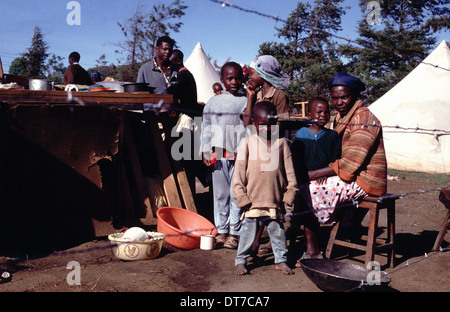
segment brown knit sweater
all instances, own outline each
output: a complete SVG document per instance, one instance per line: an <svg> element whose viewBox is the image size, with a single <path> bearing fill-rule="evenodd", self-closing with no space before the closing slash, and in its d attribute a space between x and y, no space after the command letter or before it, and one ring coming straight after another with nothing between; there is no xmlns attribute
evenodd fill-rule
<svg viewBox="0 0 450 312"><path fill-rule="evenodd" d="M266 216L274 218L276 214L283 205L283 202L289 206L293 205L295 195L298 191L298 188L292 161L292 157L288 142L285 138L281 138L273 142L269 146L255 134L253 134L243 140L239 148L235 165L232 188L233 194L237 201L238 208L244 207L249 208L244 213L243 217L259 217Z"/></svg>
<svg viewBox="0 0 450 312"><path fill-rule="evenodd" d="M367 193L371 195L380 196L386 193L387 183L387 165L383 140L381 124L374 114L370 110L363 106L363 101L357 101L351 111L343 118L338 115L334 121L334 125L333 129L342 137L342 157L330 165L339 177L345 181L356 181L359 186Z"/></svg>

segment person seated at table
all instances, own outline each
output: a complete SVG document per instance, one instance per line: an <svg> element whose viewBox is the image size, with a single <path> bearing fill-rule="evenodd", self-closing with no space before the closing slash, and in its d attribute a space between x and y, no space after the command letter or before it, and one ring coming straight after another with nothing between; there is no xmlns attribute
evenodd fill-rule
<svg viewBox="0 0 450 312"><path fill-rule="evenodd" d="M97 72L92 72L90 76L93 83L93 84L97 84L98 82L102 81L102 78L100 73L96 71Z"/></svg>
<svg viewBox="0 0 450 312"><path fill-rule="evenodd" d="M68 60L70 64L65 73L64 72L63 83L64 85L71 84L88 85L92 85L93 83L88 72L79 64L80 58L80 54L75 51L69 54Z"/></svg>

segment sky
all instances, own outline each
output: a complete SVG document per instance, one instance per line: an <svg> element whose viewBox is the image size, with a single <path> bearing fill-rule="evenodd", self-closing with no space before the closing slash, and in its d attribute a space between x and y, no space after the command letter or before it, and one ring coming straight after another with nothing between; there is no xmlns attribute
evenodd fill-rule
<svg viewBox="0 0 450 312"><path fill-rule="evenodd" d="M117 45L126 39L117 23L123 23L135 13L138 4L150 6L159 0L78 0L80 25L68 25L67 16L75 12L72 6L67 7L71 0L0 0L0 11L3 17L0 32L0 55L5 73L8 73L10 62L30 48L35 26L39 26L48 45L48 53L63 57L68 66L67 56L73 51L78 51L81 55L80 64L87 69L97 65L97 60L105 53L107 63L119 64L118 59L124 64L124 56L114 52L119 49ZM198 42L200 42L207 56L221 65L229 58L241 64L249 64L256 56L260 45L264 42L279 41L275 27L282 27L282 23L266 17L246 12L230 7L224 7L210 0L184 0L184 4L188 6L181 20L183 24L179 33L172 32L170 36L176 40L178 48L184 52L186 61ZM228 0L232 5L285 19L297 6L298 0ZM349 7L342 19L342 31L336 35L350 39L357 39L357 22L366 16L370 11L361 12L357 4L358 0L345 0L343 5ZM436 34L438 38L436 46L443 40L450 42L450 32Z"/></svg>

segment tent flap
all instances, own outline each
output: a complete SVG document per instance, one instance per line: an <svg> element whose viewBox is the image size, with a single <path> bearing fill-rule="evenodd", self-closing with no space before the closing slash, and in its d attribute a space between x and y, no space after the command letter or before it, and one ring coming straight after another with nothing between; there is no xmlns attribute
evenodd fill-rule
<svg viewBox="0 0 450 312"><path fill-rule="evenodd" d="M220 82L220 77L218 73L214 68L210 62L203 49L200 43L197 43L191 54L188 58L184 63L186 67L193 75L196 81L198 98L198 102L202 103L206 103L214 94L212 89L212 85L217 82Z"/></svg>
<svg viewBox="0 0 450 312"><path fill-rule="evenodd" d="M388 168L402 170L450 174L450 50L446 41L442 41L434 51L429 55L411 72L389 91L368 107L377 117L382 125Z"/></svg>

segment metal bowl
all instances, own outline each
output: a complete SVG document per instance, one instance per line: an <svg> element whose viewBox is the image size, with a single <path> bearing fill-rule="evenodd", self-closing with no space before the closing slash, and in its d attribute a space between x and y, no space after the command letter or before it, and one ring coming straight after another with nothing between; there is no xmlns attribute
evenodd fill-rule
<svg viewBox="0 0 450 312"><path fill-rule="evenodd" d="M139 92L154 93L152 92L156 89L153 87L149 86L149 84L147 83L127 83L123 85L124 92Z"/></svg>
<svg viewBox="0 0 450 312"><path fill-rule="evenodd" d="M108 239L110 240L113 252L116 257L122 260L132 261L139 260L146 260L156 258L160 254L165 236L164 234L156 232L146 232L149 238L143 241L131 241L123 238L124 233L116 233L108 235Z"/></svg>
<svg viewBox="0 0 450 312"><path fill-rule="evenodd" d="M29 79L29 90L50 90L52 89L52 85L51 84L48 80L44 79Z"/></svg>
<svg viewBox="0 0 450 312"><path fill-rule="evenodd" d="M335 292L342 292L361 289L357 287L363 282L363 289L366 289L380 287L386 287L391 282L391 278L384 272L376 272L361 266L327 259L304 259L299 261L306 276L320 289L324 291ZM380 273L376 276L380 278L374 282L371 278L374 273ZM369 285L370 281L373 285Z"/></svg>

